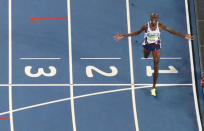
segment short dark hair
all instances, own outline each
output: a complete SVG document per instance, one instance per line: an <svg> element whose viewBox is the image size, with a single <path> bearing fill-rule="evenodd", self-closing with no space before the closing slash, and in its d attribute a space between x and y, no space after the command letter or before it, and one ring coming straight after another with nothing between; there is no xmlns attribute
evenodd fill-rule
<svg viewBox="0 0 204 131"><path fill-rule="evenodd" d="M159 15L158 14L154 12L154 13L151 14L150 17L155 17L159 18Z"/></svg>

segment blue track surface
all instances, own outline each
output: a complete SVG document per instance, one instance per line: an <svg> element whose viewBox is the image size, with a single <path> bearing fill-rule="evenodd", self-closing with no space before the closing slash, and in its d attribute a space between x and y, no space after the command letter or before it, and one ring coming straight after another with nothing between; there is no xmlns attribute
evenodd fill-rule
<svg viewBox="0 0 204 131"><path fill-rule="evenodd" d="M149 15L153 12L157 12L160 18L159 21L168 27L182 33L187 33L187 26L185 6L185 0L157 0L157 2L150 0L87 0L71 0L71 8L67 8L67 0L32 1L28 0L14 0L9 2L12 2L12 16L9 15L8 9L8 0L2 0L0 3L1 18L0 39L1 43L0 54L1 65L0 72L0 118L10 118L10 120L0 120L0 131L202 131L200 121L201 117L199 111L196 107L199 101L199 109L203 109L203 96L200 95L200 85L196 84L197 92L192 91L194 87L192 74L199 75L192 71L191 65L193 64L190 58L189 45L188 41L184 39L162 31L161 37L162 41L161 58L159 65L160 72L157 85L158 89L158 96L153 98L150 94L150 89L152 85L152 73L148 73L147 68L153 68L153 59L143 59L143 33L131 39L125 38L118 42L114 41L113 36L118 32L127 33L129 24L131 31L136 31L149 21ZM36 20L37 23L33 23L28 19L31 17L67 17L70 12L71 16L66 20ZM198 55L194 51L195 67L200 68L197 62ZM12 25L11 36L9 37L8 25ZM34 76L41 71L46 75ZM177 72L171 72L169 66L173 67ZM191 27L196 26L193 22ZM51 65L52 69L48 69ZM197 98L198 102L194 99Z"/></svg>

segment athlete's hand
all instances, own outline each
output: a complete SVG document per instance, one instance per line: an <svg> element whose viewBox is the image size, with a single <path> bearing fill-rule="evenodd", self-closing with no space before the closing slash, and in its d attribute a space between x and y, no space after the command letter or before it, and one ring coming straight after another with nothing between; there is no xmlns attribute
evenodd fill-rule
<svg viewBox="0 0 204 131"><path fill-rule="evenodd" d="M186 34L185 37L185 39L189 40L193 40L194 38L195 37L189 34Z"/></svg>
<svg viewBox="0 0 204 131"><path fill-rule="evenodd" d="M119 33L115 35L114 38L117 42L118 41L123 38L125 37L121 34Z"/></svg>

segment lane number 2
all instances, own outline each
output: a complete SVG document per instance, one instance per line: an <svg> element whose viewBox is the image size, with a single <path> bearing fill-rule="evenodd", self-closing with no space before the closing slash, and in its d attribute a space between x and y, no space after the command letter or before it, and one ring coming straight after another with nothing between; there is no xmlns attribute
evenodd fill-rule
<svg viewBox="0 0 204 131"><path fill-rule="evenodd" d="M31 73L32 66L26 66L25 69L25 74L30 77L38 77L42 75L47 77L51 77L56 75L56 71L57 72L55 67L54 66L50 66L48 67L50 71L49 73L45 73L43 68L38 68L38 72L36 73Z"/></svg>
<svg viewBox="0 0 204 131"><path fill-rule="evenodd" d="M114 66L109 66L109 67L111 71L112 72L108 73L104 72L97 68L93 66L87 66L86 69L86 73L87 77L93 77L93 71L95 71L100 74L107 77L112 77L117 75L118 73L118 69Z"/></svg>

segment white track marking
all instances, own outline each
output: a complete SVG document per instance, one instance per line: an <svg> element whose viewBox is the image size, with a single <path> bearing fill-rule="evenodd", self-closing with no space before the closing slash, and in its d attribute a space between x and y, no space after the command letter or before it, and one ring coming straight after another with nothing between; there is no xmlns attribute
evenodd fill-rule
<svg viewBox="0 0 204 131"><path fill-rule="evenodd" d="M57 100L56 100L42 103L34 105L24 107L13 110L12 112L16 112L25 110L34 108L42 106L56 103L61 102L67 101L71 99L72 98L65 98ZM118 89L105 91L93 93L85 94L86 95L75 96L74 99L84 98L86 97L98 95L113 93L119 92L132 90L132 88L121 88L123 89ZM190 84L179 84L181 85L175 84L160 84L156 86L160 88L162 87L165 88L163 87L172 86L193 86ZM135 90L147 88L151 88L152 86L152 84L147 84L143 86L140 86L134 87ZM0 113L0 116L5 115L10 113L10 111L6 111L8 112L4 112Z"/></svg>
<svg viewBox="0 0 204 131"><path fill-rule="evenodd" d="M191 68L192 80L193 86L192 85L193 89L194 98L195 108L197 119L197 120L199 131L202 131L202 127L201 120L200 116L198 103L197 96L195 81L195 77L194 72L195 74L194 67L193 56L192 49L191 40L188 41L189 45L189 50L190 56ZM191 34L190 26L189 13L189 9L187 8L189 8L188 4L188 0L185 0L186 16L187 28L188 34Z"/></svg>
<svg viewBox="0 0 204 131"><path fill-rule="evenodd" d="M160 70L157 72L162 73L175 73L173 74L178 73L178 69L177 71L174 66L170 65L169 67L168 65L169 70ZM153 70L151 66L146 66L146 74L149 78L150 77L153 75L154 71L154 68Z"/></svg>
<svg viewBox="0 0 204 131"><path fill-rule="evenodd" d="M129 53L130 69L131 86L132 99L133 111L134 116L135 124L136 131L139 131L139 127L137 114L136 107L136 102L134 83L134 77L133 62L132 47L131 37L128 37ZM130 16L129 0L126 0L126 5L127 19L127 23L128 33L131 33L131 29Z"/></svg>
<svg viewBox="0 0 204 131"><path fill-rule="evenodd" d="M48 67L50 71L49 73L45 73L43 68L38 68L38 69L37 73L31 73L32 67L33 66L25 66L25 67L24 71L27 76L32 77L40 77L42 75L47 77L51 77L56 75L57 71L55 67L54 66L50 66Z"/></svg>
<svg viewBox="0 0 204 131"><path fill-rule="evenodd" d="M10 84L0 84L0 87L10 86ZM12 85L12 84L11 83L11 85Z"/></svg>
<svg viewBox="0 0 204 131"><path fill-rule="evenodd" d="M74 86L131 86L131 84L74 84Z"/></svg>
<svg viewBox="0 0 204 131"><path fill-rule="evenodd" d="M6 111L8 112L4 112L0 113L0 116L10 114L10 111ZM15 110L11 111L14 112L14 111Z"/></svg>
<svg viewBox="0 0 204 131"><path fill-rule="evenodd" d="M192 86L194 84L157 84L156 86L160 87L163 86ZM135 84L135 86L145 86L149 85L149 86L153 84Z"/></svg>
<svg viewBox="0 0 204 131"><path fill-rule="evenodd" d="M39 104L34 105L21 108L13 110L13 112L21 111L24 110L38 107L42 106L56 103L70 100L70 98L63 98L65 99L61 99L52 101Z"/></svg>
<svg viewBox="0 0 204 131"><path fill-rule="evenodd" d="M122 58L79 58L82 60L120 60Z"/></svg>
<svg viewBox="0 0 204 131"><path fill-rule="evenodd" d="M62 58L20 58L20 60L60 60Z"/></svg>
<svg viewBox="0 0 204 131"><path fill-rule="evenodd" d="M71 105L72 121L73 127L73 131L77 131L76 124L75 112L74 103L74 93L73 89L74 91L73 86L73 69L72 64L73 66L72 61L72 41L71 26L71 4L70 0L67 0L67 13L69 20L67 21L68 23L68 36L69 44L68 42L69 52L69 68L70 84L70 91Z"/></svg>
<svg viewBox="0 0 204 131"><path fill-rule="evenodd" d="M36 86L40 88L42 86L58 86L56 87L63 86L71 86L71 84L12 84L12 86L18 86L16 87L27 86ZM132 84L73 84L73 86L129 86ZM0 86L9 86L9 84L0 84Z"/></svg>
<svg viewBox="0 0 204 131"><path fill-rule="evenodd" d="M164 59L171 60L169 59L176 60L181 60L183 58L179 57L162 57L159 59ZM146 59L144 60L149 59L153 60L153 58L151 57L149 58L140 58L142 59Z"/></svg>
<svg viewBox="0 0 204 131"><path fill-rule="evenodd" d="M124 88L120 89L112 90L107 91L99 92L87 94L79 96L76 96L75 99L87 97L91 96L100 95L104 94L113 93L124 91L132 90L132 88ZM149 87L148 85L147 87Z"/></svg>
<svg viewBox="0 0 204 131"><path fill-rule="evenodd" d="M118 74L118 70L117 67L113 66L109 66L109 68L111 71L112 72L107 72L109 73L103 71L99 69L94 66L86 66L86 73L87 77L91 77L90 78L94 77L93 72L93 71L99 73L101 75L108 77L112 77L117 75Z"/></svg>
<svg viewBox="0 0 204 131"><path fill-rule="evenodd" d="M28 106L16 109L11 112L14 112L22 111L24 110L38 107L42 106L56 103L66 101L71 100L71 98L64 98L62 99L56 100L48 102L43 103L30 106ZM74 99L86 97L90 96L99 95L111 93L125 91L131 90L133 88L122 88L124 89L120 89L105 91L101 92L93 93L88 94L79 96L75 96ZM2 112L4 113L0 113L0 116L3 115L10 113L8 112ZM146 86L146 87L150 87L151 86ZM144 87L145 89L145 86L143 86Z"/></svg>
<svg viewBox="0 0 204 131"><path fill-rule="evenodd" d="M60 86L70 86L70 84L12 84L12 86L18 86L16 87L27 86L35 86L39 87L44 86L51 86L49 87L55 86L59 87ZM1 85L0 84L0 86L1 86Z"/></svg>
<svg viewBox="0 0 204 131"><path fill-rule="evenodd" d="M48 102L38 104L24 107L23 108L19 108L12 111L12 112L16 112L29 109L38 107L42 106L56 103L70 100L70 98L63 98L65 99L61 99ZM4 112L0 113L0 117L2 115L8 114L10 112L8 111L9 112Z"/></svg>
<svg viewBox="0 0 204 131"><path fill-rule="evenodd" d="M65 101L71 100L71 98L63 98L65 99L61 99L48 102L43 103L30 106L19 108L12 111L15 112L24 110L33 108L43 106L45 105L52 104ZM85 97L96 95L111 93L116 92L131 90L131 88L126 88L122 89L112 90L100 92L87 94L86 95L76 96L75 95L74 99ZM10 113L9 112L8 110L8 112L4 112L0 113L0 116L3 115Z"/></svg>
<svg viewBox="0 0 204 131"><path fill-rule="evenodd" d="M10 130L13 131L14 131L13 115L13 111L11 110L13 110L12 95L12 85L11 87L12 81L12 0L9 0L8 3L9 8L8 6L9 18L8 19L9 23L9 111L10 115L9 113L10 117Z"/></svg>
<svg viewBox="0 0 204 131"><path fill-rule="evenodd" d="M12 86L19 87L26 87L24 86L31 87L54 87L52 86L57 87L70 86L70 84L0 84L0 87ZM131 84L73 84L73 86L81 86L79 87L84 86L84 87L91 86L104 86L102 87L109 86L107 87L112 86L131 86ZM162 86L189 86L194 84L156 84L159 86L161 85ZM146 83L142 84L144 83L140 83L139 84L135 84L133 85L138 86L153 85L151 84Z"/></svg>

